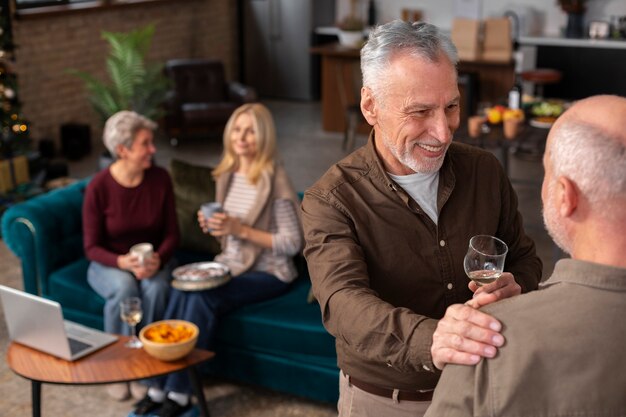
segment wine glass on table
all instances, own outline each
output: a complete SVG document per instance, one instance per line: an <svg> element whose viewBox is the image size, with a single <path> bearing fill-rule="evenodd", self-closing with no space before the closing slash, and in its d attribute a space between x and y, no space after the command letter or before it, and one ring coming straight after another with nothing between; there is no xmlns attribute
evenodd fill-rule
<svg viewBox="0 0 626 417"><path fill-rule="evenodd" d="M493 236L487 235L477 235L470 239L468 250L464 259L464 269L468 277L479 286L491 283L500 277L504 269L505 260L508 248L505 242Z"/></svg>
<svg viewBox="0 0 626 417"><path fill-rule="evenodd" d="M131 337L125 346L131 348L142 348L142 342L137 338L136 331L136 325L142 320L142 312L141 299L137 297L130 297L120 301L120 311L121 319L131 327Z"/></svg>

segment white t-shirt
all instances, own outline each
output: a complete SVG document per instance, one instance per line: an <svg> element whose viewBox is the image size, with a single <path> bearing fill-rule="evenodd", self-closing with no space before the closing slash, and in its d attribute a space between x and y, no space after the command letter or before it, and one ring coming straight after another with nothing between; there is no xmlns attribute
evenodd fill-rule
<svg viewBox="0 0 626 417"><path fill-rule="evenodd" d="M427 174L417 173L401 176L389 174L392 179L398 183L418 204L436 225L438 221L437 202L437 194L439 178L439 171L436 172Z"/></svg>

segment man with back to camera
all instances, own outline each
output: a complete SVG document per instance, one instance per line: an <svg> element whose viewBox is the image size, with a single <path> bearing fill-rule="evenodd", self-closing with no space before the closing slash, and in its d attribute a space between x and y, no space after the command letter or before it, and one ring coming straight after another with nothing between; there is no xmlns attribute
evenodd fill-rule
<svg viewBox="0 0 626 417"><path fill-rule="evenodd" d="M485 293L473 300L477 305L536 289L541 276L541 261L536 257L534 244L524 233L514 190L496 158L491 153L451 141L459 122L459 94L456 69L457 57L455 46L435 26L421 22L411 24L399 20L374 28L361 52L362 73L361 110L373 130L367 144L332 167L305 194L302 205L306 244L305 252L315 295L319 302L325 327L336 339L340 381L339 416L419 416L425 413L444 362L475 364L482 357L493 357L503 341L499 321L467 305L456 306L444 315L448 306L472 299L473 293ZM492 234L509 244L506 271L498 281L480 288L468 283L462 264L470 237L477 234Z"/></svg>
<svg viewBox="0 0 626 417"><path fill-rule="evenodd" d="M549 134L544 159L545 174L542 189L543 215L546 228L559 247L571 255L571 259L560 260L556 265L553 275L535 292L491 305L484 309L502 322L507 343L495 358L481 361L475 366L446 366L436 391L428 416L620 416L626 415L626 357L623 350L626 343L626 322L623 317L626 298L626 137L623 124L626 119L626 98L614 96L595 96L577 102L556 121Z"/></svg>

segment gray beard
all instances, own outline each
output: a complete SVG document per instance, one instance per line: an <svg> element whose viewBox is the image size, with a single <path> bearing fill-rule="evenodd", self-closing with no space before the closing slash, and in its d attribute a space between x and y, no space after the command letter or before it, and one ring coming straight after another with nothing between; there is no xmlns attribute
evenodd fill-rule
<svg viewBox="0 0 626 417"><path fill-rule="evenodd" d="M393 155L405 166L417 173L428 174L439 171L443 163L446 152L438 159L426 162L417 160L412 156L409 148L403 152L400 152L396 145L386 135L382 135L383 142Z"/></svg>

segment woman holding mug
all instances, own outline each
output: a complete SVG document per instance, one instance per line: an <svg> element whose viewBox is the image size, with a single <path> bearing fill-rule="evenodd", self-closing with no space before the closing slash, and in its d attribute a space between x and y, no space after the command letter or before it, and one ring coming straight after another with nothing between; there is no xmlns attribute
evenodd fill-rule
<svg viewBox="0 0 626 417"><path fill-rule="evenodd" d="M216 212L207 220L199 210L197 219L202 230L221 240L222 252L214 259L229 267L232 279L221 287L197 292L184 292L173 289L165 317L187 320L196 324L200 330L197 347L210 350L219 317L241 306L275 297L285 292L297 275L293 257L301 250L303 239L298 207L299 201L283 167L276 160L276 134L272 117L266 106L256 103L244 105L235 110L226 125L223 139L224 147L222 160L213 172L216 183L216 198L223 208L223 212ZM182 415L190 409L191 386L186 373L175 373L153 382L145 398L136 404L135 415L152 413L161 417L174 417Z"/></svg>
<svg viewBox="0 0 626 417"><path fill-rule="evenodd" d="M103 140L106 147L116 160L108 167L97 173L87 187L83 205L83 226L84 248L90 263L88 271L88 281L92 288L105 299L104 316L104 330L110 333L121 334L128 333L120 318L120 302L129 297L138 297L142 300L143 322L149 323L162 318L166 308L173 265L172 256L179 240L179 234L172 183L166 170L153 165L152 159L156 151L153 140L156 123L132 111L120 111L109 118L104 127ZM128 384L114 384L109 387L109 393L121 401L129 396ZM141 256L129 250L138 243L146 243L154 249L145 256Z"/></svg>

